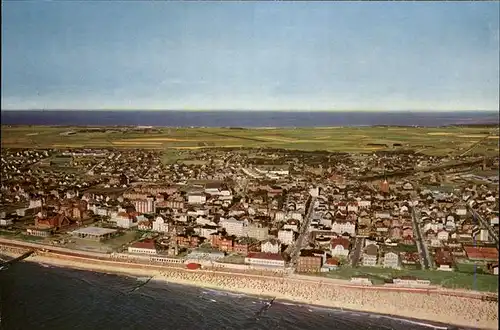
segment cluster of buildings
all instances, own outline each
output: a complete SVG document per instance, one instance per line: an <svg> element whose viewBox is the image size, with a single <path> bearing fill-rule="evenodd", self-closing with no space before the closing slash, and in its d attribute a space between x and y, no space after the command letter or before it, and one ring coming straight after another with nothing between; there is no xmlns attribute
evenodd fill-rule
<svg viewBox="0 0 500 330"><path fill-rule="evenodd" d="M102 149L65 150L48 150L34 151L4 150L1 158L3 174L7 175L1 186L0 224L4 231L12 230L47 239L67 235L75 239L105 241L128 231L154 234L143 240L134 240L121 252L170 257L192 257L222 260L229 255L239 257L239 263L271 268L286 268L295 249L299 252L296 267L297 272L313 272L332 271L344 265L388 268L419 267L453 270L457 260L482 260L491 264L491 272L497 267L498 252L495 248L495 239L498 235L498 182L491 176L483 183L480 177L438 171L401 179L391 178L363 182L358 177L439 165L448 159L409 153L357 155L268 150L256 150L251 155L232 150L186 151L182 159L194 158L202 161L165 163L159 151ZM487 224L479 225L467 207L472 207ZM312 213L307 215L307 203L313 201Z"/></svg>

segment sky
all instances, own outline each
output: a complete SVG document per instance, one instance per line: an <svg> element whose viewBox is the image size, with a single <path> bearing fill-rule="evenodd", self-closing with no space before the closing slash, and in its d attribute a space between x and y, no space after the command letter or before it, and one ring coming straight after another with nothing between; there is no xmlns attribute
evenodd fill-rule
<svg viewBox="0 0 500 330"><path fill-rule="evenodd" d="M499 110L499 2L223 2L43 1L2 1L1 110L46 109L162 109L185 110L215 109L220 110L420 110L429 111L464 110Z"/></svg>

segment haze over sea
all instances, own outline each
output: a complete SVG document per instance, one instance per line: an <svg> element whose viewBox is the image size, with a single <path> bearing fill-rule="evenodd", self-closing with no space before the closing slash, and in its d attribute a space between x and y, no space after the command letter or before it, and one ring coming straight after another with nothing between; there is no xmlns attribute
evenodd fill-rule
<svg viewBox="0 0 500 330"><path fill-rule="evenodd" d="M435 126L481 124L498 124L498 111L415 112L411 111L391 112L357 111L334 111L330 112L322 111L191 111L158 111L138 110L116 111L49 110L38 110L36 111L1 111L1 120L3 125L46 125L69 126L131 126L198 127L314 127L337 126L375 126L379 125L402 126Z"/></svg>
<svg viewBox="0 0 500 330"><path fill-rule="evenodd" d="M257 318L255 314L263 305L266 300L254 297L204 289L163 283L152 281L135 291L129 292L138 284L137 279L125 276L97 273L53 267L26 262L20 262L8 269L0 271L0 304L1 318L0 329L11 330L62 329L83 330L168 329L176 330L203 329L217 330L226 329L282 329L291 330L300 329L329 330L333 329L352 330L377 329L411 330L430 329L447 329L445 326L372 314L321 308L276 301L269 310Z"/></svg>

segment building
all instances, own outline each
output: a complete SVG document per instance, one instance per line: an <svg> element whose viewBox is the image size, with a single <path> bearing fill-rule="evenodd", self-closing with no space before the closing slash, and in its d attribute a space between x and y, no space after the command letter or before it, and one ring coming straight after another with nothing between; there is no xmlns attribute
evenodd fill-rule
<svg viewBox="0 0 500 330"><path fill-rule="evenodd" d="M111 217L110 221L115 222L117 227L129 229L138 226L138 222L136 218L132 216L125 212L119 212L119 213Z"/></svg>
<svg viewBox="0 0 500 330"><path fill-rule="evenodd" d="M325 271L326 272L338 269L339 261L337 258L333 257L331 258L326 258L326 259L322 267L321 271Z"/></svg>
<svg viewBox="0 0 500 330"><path fill-rule="evenodd" d="M366 246L364 250L363 249L362 262L363 266L375 266L377 265L378 257L378 247L374 244L368 244L370 245Z"/></svg>
<svg viewBox="0 0 500 330"><path fill-rule="evenodd" d="M291 219L287 221L287 222L283 227L284 230L291 230L296 232L298 231L299 221L295 219Z"/></svg>
<svg viewBox="0 0 500 330"><path fill-rule="evenodd" d="M285 268L285 262L281 254L277 253L253 252L252 252L247 255L245 259L245 263L251 265L268 267L275 268Z"/></svg>
<svg viewBox="0 0 500 330"><path fill-rule="evenodd" d="M383 267L390 268L399 269L401 266L401 262L400 258L398 254L393 252L388 252L386 253L385 253L383 261Z"/></svg>
<svg viewBox="0 0 500 330"><path fill-rule="evenodd" d="M335 220L332 224L332 231L338 234L342 234L347 233L351 236L355 236L355 223L351 221L347 221Z"/></svg>
<svg viewBox="0 0 500 330"><path fill-rule="evenodd" d="M249 238L254 238L259 241L261 241L267 239L269 235L269 229L268 227L264 227L256 224L252 224L246 227L245 226L246 232L246 236L251 237Z"/></svg>
<svg viewBox="0 0 500 330"><path fill-rule="evenodd" d="M202 193L192 193L188 195L188 203L191 204L204 204L206 201L206 195Z"/></svg>
<svg viewBox="0 0 500 330"><path fill-rule="evenodd" d="M260 244L261 245L261 252L265 253L269 253L276 254L280 252L280 247L281 249L280 243L273 239L272 239Z"/></svg>
<svg viewBox="0 0 500 330"><path fill-rule="evenodd" d="M279 230L278 233L278 239L281 243L286 244L288 245L293 243L294 239L294 232L291 230Z"/></svg>
<svg viewBox="0 0 500 330"><path fill-rule="evenodd" d="M346 238L342 237L337 237L339 238L332 238L331 241L330 248L331 246L330 252L332 256L339 256L346 257L349 255L350 249L349 250L350 245L350 241Z"/></svg>
<svg viewBox="0 0 500 330"><path fill-rule="evenodd" d="M85 228L81 228L71 232L71 235L75 237L85 239L97 241L101 241L110 238L118 231L114 229L95 227L87 227Z"/></svg>
<svg viewBox="0 0 500 330"><path fill-rule="evenodd" d="M161 216L157 216L159 217L156 217L152 224L152 230L157 232L164 233L168 233L169 229L169 226Z"/></svg>
<svg viewBox="0 0 500 330"><path fill-rule="evenodd" d="M140 241L135 243L128 247L128 251L129 253L148 254L157 254L157 251L155 241L151 240L143 240L145 241Z"/></svg>
<svg viewBox="0 0 500 330"><path fill-rule="evenodd" d="M54 234L54 229L52 228L27 228L26 230L26 234L31 236L42 237L48 237Z"/></svg>
<svg viewBox="0 0 500 330"><path fill-rule="evenodd" d="M144 200L136 200L132 201L132 203L135 209L138 213L142 213L149 214L155 213L155 206L154 199L152 198L147 198Z"/></svg>
<svg viewBox="0 0 500 330"><path fill-rule="evenodd" d="M245 222L243 221L238 220L233 217L232 217L228 219L225 219L219 222L219 225L227 231L225 232L229 235L233 235L237 237L245 236L244 235L244 228Z"/></svg>
<svg viewBox="0 0 500 330"><path fill-rule="evenodd" d="M438 270L449 271L453 271L454 260L450 250L439 248L435 250L435 256L434 260Z"/></svg>
<svg viewBox="0 0 500 330"><path fill-rule="evenodd" d="M313 255L306 250L304 252L303 250L297 261L297 269L296 267L297 272L301 273L312 272L320 272L321 266L322 268L322 257Z"/></svg>

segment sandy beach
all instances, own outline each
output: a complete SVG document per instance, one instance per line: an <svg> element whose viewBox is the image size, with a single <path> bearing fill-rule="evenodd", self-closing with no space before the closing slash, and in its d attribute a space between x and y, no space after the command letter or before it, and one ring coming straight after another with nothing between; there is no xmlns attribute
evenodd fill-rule
<svg viewBox="0 0 500 330"><path fill-rule="evenodd" d="M275 297L279 300L285 300L328 307L339 308L417 319L451 324L461 326L485 329L498 329L498 306L496 302L459 297L445 297L435 294L384 291L378 290L349 289L326 281L316 283L298 278L262 276L256 276L199 270L192 271L185 269L173 267L134 265L123 262L103 261L84 258L77 258L52 254L39 254L26 259L28 261L63 267L109 273L117 273L135 276L154 276L154 280L178 284L195 286L219 290L223 290L252 295Z"/></svg>

